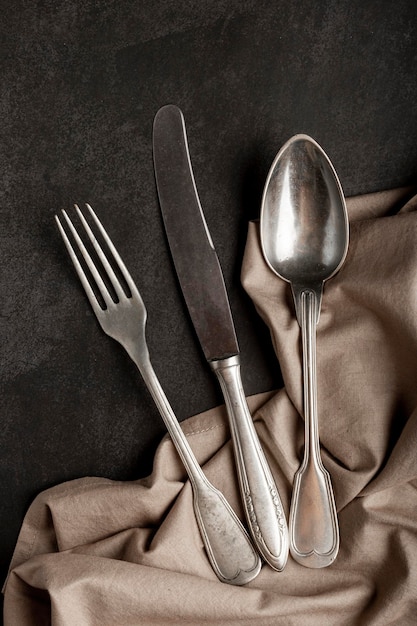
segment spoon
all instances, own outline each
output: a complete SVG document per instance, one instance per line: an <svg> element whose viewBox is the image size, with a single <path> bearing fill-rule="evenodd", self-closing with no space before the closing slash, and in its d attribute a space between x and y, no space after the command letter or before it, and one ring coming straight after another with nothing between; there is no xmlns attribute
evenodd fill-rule
<svg viewBox="0 0 417 626"><path fill-rule="evenodd" d="M343 192L334 168L322 148L310 136L298 134L294 136L281 148L272 165L266 181L262 202L260 225L262 250L267 264L277 275L291 284L297 319L301 328L303 353L305 438L304 459L295 475L289 522L291 556L305 567L315 568L327 567L335 560L339 549L339 532L335 502L330 476L322 464L318 431L316 363L316 327L319 317L324 282L333 276L340 268L346 257L348 245L348 219Z"/></svg>

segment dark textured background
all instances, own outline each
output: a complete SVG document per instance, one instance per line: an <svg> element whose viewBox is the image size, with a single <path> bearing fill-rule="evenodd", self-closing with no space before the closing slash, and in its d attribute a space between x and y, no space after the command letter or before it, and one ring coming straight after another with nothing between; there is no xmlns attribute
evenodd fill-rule
<svg viewBox="0 0 417 626"><path fill-rule="evenodd" d="M195 176L206 217L226 279L242 353L242 378L247 395L281 386L281 377L266 330L240 286L239 276L248 220L259 215L260 199L267 172L278 149L295 132L306 132L320 142L334 163L347 196L415 182L417 171L417 30L415 0L380 1L194 0L14 1L0 0L1 20L0 96L1 248L0 575L4 578L24 512L37 493L60 482L90 474L126 480L149 474L156 445L166 431L137 372L122 349L103 334L90 310L52 219L56 210L88 201L96 209L135 278L148 308L148 340L154 366L180 420L221 402L219 390L197 344L179 292L165 240L155 191L151 145L153 116L161 105L175 102L184 112Z"/></svg>

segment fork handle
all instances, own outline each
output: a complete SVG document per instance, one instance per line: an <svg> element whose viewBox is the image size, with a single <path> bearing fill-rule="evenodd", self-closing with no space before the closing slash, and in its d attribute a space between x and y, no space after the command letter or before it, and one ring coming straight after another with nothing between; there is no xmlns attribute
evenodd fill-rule
<svg viewBox="0 0 417 626"><path fill-rule="evenodd" d="M250 541L250 539L233 510L221 492L214 487L207 479L197 479L196 483L194 478L193 492L194 496L194 511L201 535L211 564L219 579L229 584L242 585L247 583L258 575L261 568L261 561Z"/></svg>
<svg viewBox="0 0 417 626"><path fill-rule="evenodd" d="M289 547L287 523L283 512L283 508L277 488L261 446L248 408L241 381L239 357L237 355L226 359L211 362L211 366L218 378L224 396L229 417L239 481L244 508L252 537L259 551L267 563L274 569L280 571L284 568L287 560Z"/></svg>
<svg viewBox="0 0 417 626"><path fill-rule="evenodd" d="M235 585L243 585L254 579L258 574L261 568L261 561L250 540L249 536L238 518L221 492L208 481L196 459L162 388L150 362L142 353L138 360L134 359L165 423L168 431L189 476L193 492L193 503L195 515L206 551L212 567L219 579L223 582Z"/></svg>

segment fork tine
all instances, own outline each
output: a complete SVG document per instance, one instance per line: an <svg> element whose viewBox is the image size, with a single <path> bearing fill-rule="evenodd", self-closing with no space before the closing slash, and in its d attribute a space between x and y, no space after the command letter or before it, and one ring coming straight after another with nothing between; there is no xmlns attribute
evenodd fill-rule
<svg viewBox="0 0 417 626"><path fill-rule="evenodd" d="M118 298L120 300L126 296L121 285L102 248L89 225L80 209L78 205L74 205L80 219L91 242L101 262L115 291ZM114 256L115 249L107 233L98 218L95 214L91 207L88 204L86 205L98 227L103 238L113 255Z"/></svg>
<svg viewBox="0 0 417 626"><path fill-rule="evenodd" d="M84 245L77 231L65 210L62 213L68 226L87 265L95 281L106 306L108 307L114 304L106 286L91 257ZM104 311L97 299L85 273L79 261L76 253L72 245L67 236L58 216L55 216L57 223L65 244L81 281L91 304L96 314Z"/></svg>
<svg viewBox="0 0 417 626"><path fill-rule="evenodd" d="M132 294L132 297L134 294L137 298L142 299L135 284L131 276L118 252L96 214L92 208L90 204L86 203L86 206L104 240L115 260Z"/></svg>

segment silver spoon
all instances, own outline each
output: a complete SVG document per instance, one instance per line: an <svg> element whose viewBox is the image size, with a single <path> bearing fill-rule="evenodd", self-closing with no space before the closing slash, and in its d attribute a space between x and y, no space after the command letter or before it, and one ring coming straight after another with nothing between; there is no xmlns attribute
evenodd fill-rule
<svg viewBox="0 0 417 626"><path fill-rule="evenodd" d="M348 246L348 219L344 197L340 183L331 162L318 144L307 135L295 135L280 150L273 163L266 181L262 202L260 226L262 249L267 263L277 275L291 284L297 318L302 331L304 389L305 437L304 459L295 476L289 523L291 554L296 561L307 567L318 568L330 565L336 557L339 549L339 533L335 502L330 476L321 461L317 412L316 347L316 327L319 317L324 282L338 271L345 259Z"/></svg>

